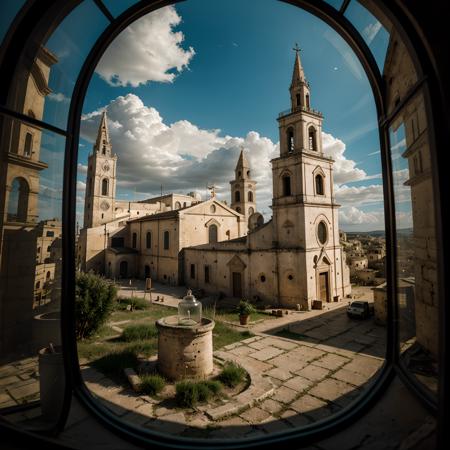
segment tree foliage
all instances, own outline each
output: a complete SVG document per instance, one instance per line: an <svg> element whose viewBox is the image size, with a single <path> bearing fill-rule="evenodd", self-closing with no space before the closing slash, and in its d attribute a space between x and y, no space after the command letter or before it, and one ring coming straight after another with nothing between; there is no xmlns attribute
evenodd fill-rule
<svg viewBox="0 0 450 450"><path fill-rule="evenodd" d="M75 318L76 339L84 339L93 335L107 319L112 311L116 300L117 290L115 286L103 278L92 273L77 273L76 278Z"/></svg>

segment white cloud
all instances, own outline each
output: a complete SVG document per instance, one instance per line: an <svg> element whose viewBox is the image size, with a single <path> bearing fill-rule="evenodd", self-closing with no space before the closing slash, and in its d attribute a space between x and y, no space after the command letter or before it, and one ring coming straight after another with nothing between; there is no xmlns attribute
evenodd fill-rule
<svg viewBox="0 0 450 450"><path fill-rule="evenodd" d="M368 176L365 171L356 167L355 161L347 159L344 154L346 146L342 140L334 137L330 134L323 132L322 134L323 152L328 156L332 157L335 161L333 168L334 170L334 180L335 184L339 185L346 183L363 180Z"/></svg>
<svg viewBox="0 0 450 450"><path fill-rule="evenodd" d="M279 154L279 145L255 131L249 131L245 137L222 136L220 129L205 130L186 120L181 120L171 124L167 124L156 109L145 105L139 97L133 94L117 97L104 107L83 116L82 125L82 137L93 143L96 138L99 121L103 110L107 110L109 130L114 152L118 154L118 188L123 190L136 191L134 197L141 199L159 194L162 183L164 192L187 192L198 189L204 196L206 185L212 183L216 185L219 199L230 201L230 190L229 181L234 178L234 171L241 145L246 149L246 154L252 168L252 176L257 182L257 207L269 217L272 198L272 174L270 160ZM334 169L335 193L338 202L344 205L356 206L384 201L381 183L368 186L348 186L348 184L370 179L381 178L381 174L369 175L357 166L355 161L345 158L345 143L328 133L322 133L324 153L335 160ZM402 189L406 174L402 172L397 185ZM78 163L79 173L86 174L86 164ZM344 212L344 217L350 217L348 212Z"/></svg>
<svg viewBox="0 0 450 450"><path fill-rule="evenodd" d="M349 207L344 207L339 210L339 217L341 225L347 225L376 224L384 227L383 219L384 221L384 215L382 211L370 212L367 213L353 206Z"/></svg>
<svg viewBox="0 0 450 450"><path fill-rule="evenodd" d="M383 185L355 186L351 186L343 185L337 187L335 192L336 198L339 204L346 205L351 205L358 206L366 204L373 203L383 202Z"/></svg>
<svg viewBox="0 0 450 450"><path fill-rule="evenodd" d="M68 103L70 102L70 98L66 97L64 94L60 93L51 93L46 97L49 99L56 102L63 103Z"/></svg>
<svg viewBox="0 0 450 450"><path fill-rule="evenodd" d="M374 22L376 23L371 23L366 26L363 31L362 34L366 41L369 46L373 40L376 36L382 27L381 23L378 21Z"/></svg>
<svg viewBox="0 0 450 450"><path fill-rule="evenodd" d="M82 137L94 143L102 110L107 109L109 132L114 152L118 154L118 186L151 196L159 194L161 183L165 192L186 192L199 189L204 195L206 183L215 183L218 187L218 197L229 201L230 191L229 181L234 178L234 171L241 147L243 145L252 168L252 177L258 182L257 199L260 210L267 210L272 198L271 159L278 154L278 145L253 130L244 137L221 136L219 129L209 130L201 129L187 120L178 121L172 124L166 124L156 109L144 105L141 99L133 94L118 97L106 107L82 116ZM85 173L85 164L78 163L80 171Z"/></svg>
<svg viewBox="0 0 450 450"><path fill-rule="evenodd" d="M77 181L76 186L77 192L78 194L83 193L85 192L86 188L86 183L82 181L78 180Z"/></svg>
<svg viewBox="0 0 450 450"><path fill-rule="evenodd" d="M80 163L78 163L77 167L78 173L80 173L84 175L87 174L88 165L84 165Z"/></svg>
<svg viewBox="0 0 450 450"><path fill-rule="evenodd" d="M173 6L167 6L144 16L133 23L118 35L103 55L96 69L98 74L112 86L125 86L129 85L136 87L149 81L164 82L172 82L178 73L187 68L195 52L193 48L183 49L181 45L184 40L183 32L173 30L182 20Z"/></svg>

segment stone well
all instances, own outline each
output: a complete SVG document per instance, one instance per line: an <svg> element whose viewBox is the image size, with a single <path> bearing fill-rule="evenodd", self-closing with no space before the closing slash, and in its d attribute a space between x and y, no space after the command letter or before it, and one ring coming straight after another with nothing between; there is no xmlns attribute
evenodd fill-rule
<svg viewBox="0 0 450 450"><path fill-rule="evenodd" d="M185 378L204 379L213 372L213 358L212 331L215 325L214 321L203 317L201 323L191 326L183 326L178 324L178 316L169 316L156 321L156 326L159 330L158 345L158 368L161 373L169 379L177 381Z"/></svg>

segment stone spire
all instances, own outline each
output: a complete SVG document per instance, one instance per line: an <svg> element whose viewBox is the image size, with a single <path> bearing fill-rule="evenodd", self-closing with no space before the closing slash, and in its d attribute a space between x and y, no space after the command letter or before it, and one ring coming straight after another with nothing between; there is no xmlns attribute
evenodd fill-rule
<svg viewBox="0 0 450 450"><path fill-rule="evenodd" d="M310 110L310 98L309 85L305 77L299 54L300 49L297 43L293 49L296 53L292 78L291 84L289 89L291 98L291 111L306 110Z"/></svg>
<svg viewBox="0 0 450 450"><path fill-rule="evenodd" d="M111 148L112 148L109 137L107 122L107 118L106 111L104 111L101 119L98 131L96 142L93 150L104 155L111 155Z"/></svg>
<svg viewBox="0 0 450 450"><path fill-rule="evenodd" d="M243 146L241 146L241 150L239 158L235 169L236 179L241 179L250 178L250 166L245 155Z"/></svg>
<svg viewBox="0 0 450 450"><path fill-rule="evenodd" d="M301 83L307 83L304 73L299 54L300 50L301 51L297 43L296 45L293 49L296 53L293 72L291 84L291 88L295 86L297 86Z"/></svg>

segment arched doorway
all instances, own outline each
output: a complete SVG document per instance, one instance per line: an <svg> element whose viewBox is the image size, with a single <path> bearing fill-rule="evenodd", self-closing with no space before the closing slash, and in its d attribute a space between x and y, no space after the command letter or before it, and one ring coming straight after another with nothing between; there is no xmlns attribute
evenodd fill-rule
<svg viewBox="0 0 450 450"><path fill-rule="evenodd" d="M126 278L128 275L128 262L124 260L120 262L119 269L119 274L120 278Z"/></svg>

